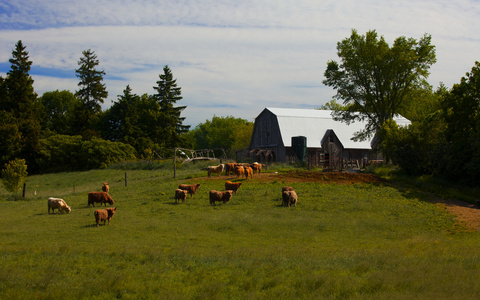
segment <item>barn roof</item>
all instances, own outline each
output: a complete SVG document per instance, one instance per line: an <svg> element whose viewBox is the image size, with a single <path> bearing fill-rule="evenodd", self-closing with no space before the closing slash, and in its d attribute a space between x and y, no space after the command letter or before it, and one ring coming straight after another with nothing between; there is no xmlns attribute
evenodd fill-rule
<svg viewBox="0 0 480 300"><path fill-rule="evenodd" d="M333 130L345 149L371 149L371 144L372 138L365 141L352 141L351 139L355 133L365 128L366 122L357 121L348 125L344 122L334 121L330 110L304 109L280 108L264 108L276 115L282 138L285 147L291 147L291 138L297 136L305 136L307 139L307 148L321 148L321 142L328 130ZM403 117L398 117L393 119L400 125L404 125L411 124L409 120Z"/></svg>

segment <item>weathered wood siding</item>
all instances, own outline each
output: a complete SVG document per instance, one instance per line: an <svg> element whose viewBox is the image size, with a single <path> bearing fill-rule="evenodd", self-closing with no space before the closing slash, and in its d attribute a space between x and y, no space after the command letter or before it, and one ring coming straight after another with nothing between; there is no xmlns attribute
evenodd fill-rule
<svg viewBox="0 0 480 300"><path fill-rule="evenodd" d="M277 161L285 161L285 148L282 140L277 118L274 114L267 110L264 110L255 120L253 132L250 147L251 150L258 148L266 149L271 150L275 152Z"/></svg>

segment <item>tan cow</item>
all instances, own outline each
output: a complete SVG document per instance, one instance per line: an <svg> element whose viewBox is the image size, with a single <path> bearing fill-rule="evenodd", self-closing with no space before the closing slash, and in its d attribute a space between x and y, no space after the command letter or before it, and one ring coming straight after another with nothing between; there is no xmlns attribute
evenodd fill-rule
<svg viewBox="0 0 480 300"><path fill-rule="evenodd" d="M58 209L59 212L65 211L68 213L72 212L71 211L71 209L66 203L63 199L59 198L49 197L48 200L48 213L50 213L50 209L52 209L52 212L55 213L55 209Z"/></svg>

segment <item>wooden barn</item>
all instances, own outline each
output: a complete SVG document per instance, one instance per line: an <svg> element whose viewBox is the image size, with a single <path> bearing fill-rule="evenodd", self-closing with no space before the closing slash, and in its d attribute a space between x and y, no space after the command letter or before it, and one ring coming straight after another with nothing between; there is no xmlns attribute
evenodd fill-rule
<svg viewBox="0 0 480 300"><path fill-rule="evenodd" d="M249 158L255 161L268 161L288 162L302 160L308 162L310 167L319 166L338 169L343 168L350 164L358 165L370 160L379 158L372 152L371 139L364 141L355 141L351 140L355 132L364 129L365 122L355 122L348 125L344 122L334 121L330 110L275 108L265 108L255 119L254 127L249 150ZM411 122L403 117L399 117L394 120L400 125L407 125Z"/></svg>

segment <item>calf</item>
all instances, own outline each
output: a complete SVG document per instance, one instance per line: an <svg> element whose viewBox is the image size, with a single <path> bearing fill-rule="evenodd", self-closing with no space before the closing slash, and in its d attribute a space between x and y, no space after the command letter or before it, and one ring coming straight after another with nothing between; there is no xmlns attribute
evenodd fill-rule
<svg viewBox="0 0 480 300"><path fill-rule="evenodd" d="M101 207L104 203L106 207L107 202L108 203L111 205L115 204L114 203L114 200L112 199L110 195L105 192L89 192L88 195L88 206L92 205L95 206L94 203L100 203L100 205Z"/></svg>
<svg viewBox="0 0 480 300"><path fill-rule="evenodd" d="M241 185L243 183L239 182L235 182L227 181L225 183L225 190L232 190L235 195L238 189Z"/></svg>
<svg viewBox="0 0 480 300"><path fill-rule="evenodd" d="M282 194L283 205L286 206L290 207L292 203L296 208L297 200L297 196L296 192L292 190L293 191L283 191Z"/></svg>
<svg viewBox="0 0 480 300"><path fill-rule="evenodd" d="M224 192L220 191L211 190L209 193L209 197L210 203L211 205L215 205L215 202L222 202L224 203L229 202L233 194L233 192L232 190L222 191Z"/></svg>
<svg viewBox="0 0 480 300"><path fill-rule="evenodd" d="M97 227L99 227L99 224L102 220L104 225L105 225L105 223L108 219L108 223L110 226L110 221L112 218L116 210L116 207L112 207L114 208L101 209L97 209L94 213Z"/></svg>
<svg viewBox="0 0 480 300"><path fill-rule="evenodd" d="M48 213L50 213L50 209L52 209L52 212L55 213L55 209L58 209L59 212L65 211L68 213L72 212L71 211L71 209L66 203L63 199L59 198L49 197L48 200Z"/></svg>
<svg viewBox="0 0 480 300"><path fill-rule="evenodd" d="M180 202L180 201L185 202L186 198L188 194L188 192L187 190L177 189L175 191L175 203Z"/></svg>
<svg viewBox="0 0 480 300"><path fill-rule="evenodd" d="M102 187L102 191L108 193L109 191L109 183L103 183Z"/></svg>
<svg viewBox="0 0 480 300"><path fill-rule="evenodd" d="M178 188L182 190L184 190L188 191L188 194L190 194L192 199L193 197L193 193L194 195L200 186L201 185L197 183L197 184L192 185L180 184Z"/></svg>

